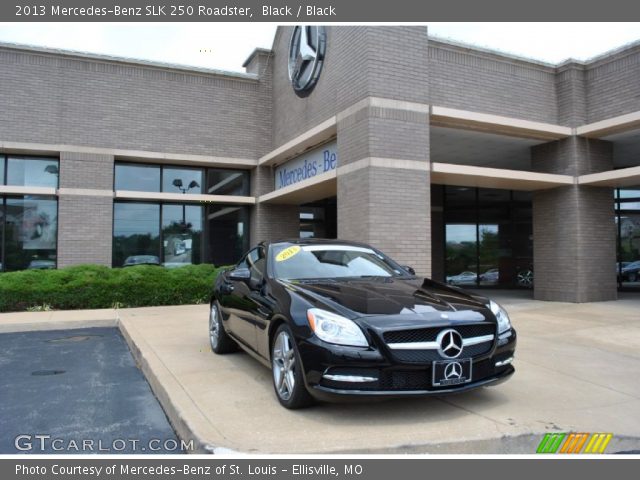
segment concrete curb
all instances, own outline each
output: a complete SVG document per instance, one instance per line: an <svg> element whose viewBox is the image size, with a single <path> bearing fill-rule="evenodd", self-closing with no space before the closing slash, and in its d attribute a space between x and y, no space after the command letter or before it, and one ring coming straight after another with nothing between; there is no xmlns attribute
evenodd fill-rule
<svg viewBox="0 0 640 480"><path fill-rule="evenodd" d="M135 327L132 321L122 318L116 309L103 309L103 310L23 312L0 314L0 333L13 333L39 331L62 330L104 327L113 327L118 328L126 342L136 363L142 372L163 409L169 421L179 438L186 442L192 440L194 449L188 453L198 454L237 453L233 450L211 445L201 431L196 422L202 425L210 425L210 421L200 412L195 404Z"/></svg>
<svg viewBox="0 0 640 480"><path fill-rule="evenodd" d="M117 312L113 309L98 309L94 310L68 311L26 312L5 313L0 314L0 333L13 333L20 332L53 330L74 329L98 327L113 327L117 326L118 319Z"/></svg>
<svg viewBox="0 0 640 480"><path fill-rule="evenodd" d="M203 415L185 390L137 330L131 321L118 317L118 327L126 341L135 360L165 412L166 415L179 438L186 442L193 441L193 450L187 452L191 454L214 454L223 450L226 454L233 451L212 445L199 427L210 425L209 419Z"/></svg>

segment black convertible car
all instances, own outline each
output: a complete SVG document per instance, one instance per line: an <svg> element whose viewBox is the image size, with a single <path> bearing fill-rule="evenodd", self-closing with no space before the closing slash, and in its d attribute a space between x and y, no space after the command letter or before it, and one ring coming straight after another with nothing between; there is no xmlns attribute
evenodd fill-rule
<svg viewBox="0 0 640 480"><path fill-rule="evenodd" d="M516 342L516 334L504 309L489 299L427 279L418 278L410 267L402 266L369 245L335 240L295 240L260 244L248 252L236 266L220 274L216 281L210 307L209 333L212 350L220 354L235 350L238 346L272 369L274 388L280 403L287 408L300 408L315 399L330 400L350 397L439 395L463 391L504 381L514 373L512 364Z"/></svg>

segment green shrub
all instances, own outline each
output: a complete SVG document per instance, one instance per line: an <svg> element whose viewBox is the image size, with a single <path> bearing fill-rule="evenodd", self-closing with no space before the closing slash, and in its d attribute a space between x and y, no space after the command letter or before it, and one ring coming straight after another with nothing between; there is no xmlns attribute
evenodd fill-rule
<svg viewBox="0 0 640 480"><path fill-rule="evenodd" d="M29 270L16 272L0 273L0 312L17 311L40 309L44 306L57 310L76 309L117 308L204 303L208 301L214 281L220 269L208 264L202 264L170 269L156 266L137 266L113 269L108 267L95 265L83 265L54 270Z"/></svg>

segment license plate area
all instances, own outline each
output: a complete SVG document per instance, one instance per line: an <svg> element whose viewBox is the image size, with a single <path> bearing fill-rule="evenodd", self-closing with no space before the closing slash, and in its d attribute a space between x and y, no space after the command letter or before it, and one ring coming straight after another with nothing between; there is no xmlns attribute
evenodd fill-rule
<svg viewBox="0 0 640 480"><path fill-rule="evenodd" d="M457 360L437 361L432 362L432 385L435 387L460 385L470 382L472 379L472 359L455 359Z"/></svg>

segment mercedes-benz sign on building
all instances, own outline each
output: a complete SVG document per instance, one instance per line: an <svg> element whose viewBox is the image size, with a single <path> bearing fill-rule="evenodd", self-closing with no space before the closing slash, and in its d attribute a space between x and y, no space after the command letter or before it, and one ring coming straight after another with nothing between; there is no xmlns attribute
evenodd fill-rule
<svg viewBox="0 0 640 480"><path fill-rule="evenodd" d="M253 242L300 236L339 238L370 243L425 276L460 286L533 288L535 299L580 302L616 299L618 290L640 288L640 233L640 44L633 44L582 63L570 60L556 66L428 37L426 26L305 27L279 27L271 50L256 49L244 64L247 73L233 73L88 54L0 44L0 260L2 271L96 263L117 267L152 262L170 267L188 263L231 264Z"/></svg>

